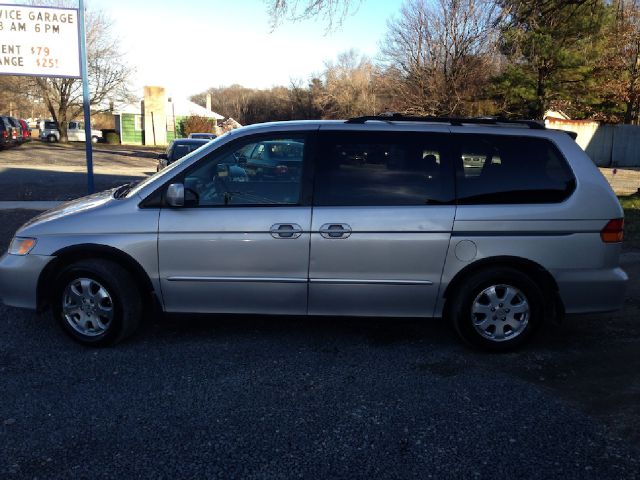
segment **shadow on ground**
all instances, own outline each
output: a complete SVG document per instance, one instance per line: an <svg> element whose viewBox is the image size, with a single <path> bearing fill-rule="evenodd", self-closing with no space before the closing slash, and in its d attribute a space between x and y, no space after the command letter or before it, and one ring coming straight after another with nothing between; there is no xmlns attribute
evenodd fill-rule
<svg viewBox="0 0 640 480"><path fill-rule="evenodd" d="M0 201L57 200L69 200L87 195L87 172L63 172L51 170L37 170L25 168L0 168ZM95 191L101 191L144 178L138 175L122 175L94 174Z"/></svg>

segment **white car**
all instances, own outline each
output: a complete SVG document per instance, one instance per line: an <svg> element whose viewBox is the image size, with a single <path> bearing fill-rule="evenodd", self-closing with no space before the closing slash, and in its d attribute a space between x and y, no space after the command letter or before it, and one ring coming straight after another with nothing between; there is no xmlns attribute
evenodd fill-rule
<svg viewBox="0 0 640 480"><path fill-rule="evenodd" d="M40 139L52 143L60 141L60 134L57 123L50 121L45 121L40 134ZM86 138L83 122L71 121L68 125L67 133L69 142L70 141L84 142ZM91 130L91 140L95 145L102 137L102 132L99 130Z"/></svg>

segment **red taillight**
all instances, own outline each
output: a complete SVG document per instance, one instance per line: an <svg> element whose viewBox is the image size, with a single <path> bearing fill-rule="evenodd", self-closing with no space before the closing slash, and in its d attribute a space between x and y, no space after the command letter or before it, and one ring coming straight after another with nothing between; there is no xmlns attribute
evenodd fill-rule
<svg viewBox="0 0 640 480"><path fill-rule="evenodd" d="M2 133L3 133L3 137L6 138L8 138L8 133L5 129Z"/></svg>
<svg viewBox="0 0 640 480"><path fill-rule="evenodd" d="M601 238L604 243L618 243L623 241L624 233L624 219L620 218L618 219L613 219L608 222L602 230L600 234Z"/></svg>

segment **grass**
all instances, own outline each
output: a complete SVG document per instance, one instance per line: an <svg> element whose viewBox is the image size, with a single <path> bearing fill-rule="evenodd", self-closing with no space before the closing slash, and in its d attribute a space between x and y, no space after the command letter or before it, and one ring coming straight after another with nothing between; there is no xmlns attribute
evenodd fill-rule
<svg viewBox="0 0 640 480"><path fill-rule="evenodd" d="M625 216L625 233L624 242L625 246L635 248L640 248L640 194L632 194L634 195L620 196L619 200L624 210Z"/></svg>

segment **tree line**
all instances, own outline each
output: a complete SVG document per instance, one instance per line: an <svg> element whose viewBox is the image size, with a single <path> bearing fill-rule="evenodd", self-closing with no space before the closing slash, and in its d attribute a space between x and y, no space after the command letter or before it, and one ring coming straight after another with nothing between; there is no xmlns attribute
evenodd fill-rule
<svg viewBox="0 0 640 480"><path fill-rule="evenodd" d="M406 0L397 16L389 20L376 58L369 58L351 50L326 63L322 72L307 81L261 90L235 85L210 89L191 98L204 106L207 92L212 95L212 108L220 114L233 117L244 125L265 121L315 118L346 118L359 115L373 115L388 111L417 115L469 116L497 115L511 117L542 119L547 110L560 110L575 119L589 118L609 122L638 123L640 111L640 0ZM288 3L277 0L271 9L274 26L289 12L291 20L324 14L332 26L359 0L326 1L314 0L300 12L281 9Z"/></svg>

